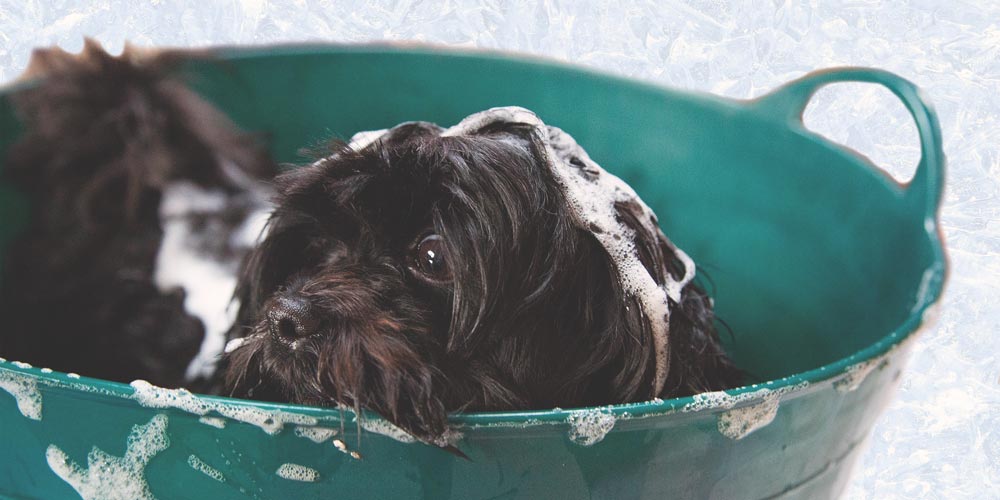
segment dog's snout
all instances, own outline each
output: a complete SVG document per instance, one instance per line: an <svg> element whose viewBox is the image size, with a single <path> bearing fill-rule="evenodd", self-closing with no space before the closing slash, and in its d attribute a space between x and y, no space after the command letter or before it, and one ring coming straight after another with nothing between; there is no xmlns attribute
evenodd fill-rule
<svg viewBox="0 0 1000 500"><path fill-rule="evenodd" d="M320 322L309 302L304 298L297 296L283 296L275 299L268 309L267 316L270 333L275 339L290 341L310 336L317 333Z"/></svg>

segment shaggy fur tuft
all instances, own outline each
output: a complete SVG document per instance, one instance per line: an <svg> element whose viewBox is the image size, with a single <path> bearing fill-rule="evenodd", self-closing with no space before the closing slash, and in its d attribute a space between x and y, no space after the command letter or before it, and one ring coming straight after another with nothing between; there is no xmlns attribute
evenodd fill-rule
<svg viewBox="0 0 1000 500"><path fill-rule="evenodd" d="M140 377L168 387L182 384L186 364L198 350L203 334L202 322L184 312L184 290L159 291L153 281L154 267L163 234L158 215L161 195L167 184L180 179L204 187L235 192L242 188L220 164L226 160L250 178L271 178L277 169L253 137L237 132L227 119L170 75L184 56L173 52L141 53L128 48L121 57L111 57L91 40L79 56L53 49L35 51L28 74L40 81L12 98L27 131L12 148L3 165L3 180L27 196L31 216L27 228L8 250L4 262L0 309L4 323L0 336L0 351L5 356L61 370L126 382Z"/></svg>

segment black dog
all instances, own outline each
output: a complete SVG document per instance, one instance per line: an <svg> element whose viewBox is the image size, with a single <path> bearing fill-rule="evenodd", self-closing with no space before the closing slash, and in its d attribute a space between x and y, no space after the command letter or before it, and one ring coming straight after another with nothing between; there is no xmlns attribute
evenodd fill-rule
<svg viewBox="0 0 1000 500"><path fill-rule="evenodd" d="M227 119L170 75L190 53L141 54L129 48L121 57L112 57L90 41L78 57L56 49L36 51L28 72L42 80L12 98L27 130L3 163L3 180L27 196L31 221L5 254L0 294L0 355L44 366L125 382L140 378L171 388L209 377L235 313L227 314L240 260L254 243L254 219L266 218L268 192L256 181L269 179L278 171L255 137L237 132Z"/></svg>
<svg viewBox="0 0 1000 500"><path fill-rule="evenodd" d="M735 386L741 377L719 345L710 300L693 280L694 264L661 233L651 212L626 185L594 164L569 136L520 108L500 108L473 116L447 131L429 123L408 123L385 132L365 134L312 165L290 171L279 178L277 201L263 240L248 258L238 287L236 269L255 242L269 189L260 185L278 171L254 137L238 132L224 117L172 76L189 53L126 54L114 59L90 43L80 57L54 50L37 53L32 68L46 80L15 97L27 131L5 162L3 179L27 195L32 220L6 254L0 292L0 354L14 359L120 381L142 378L159 385L202 388L233 320L227 354L213 376L216 390L248 398L371 409L423 440L442 444L448 414L455 411L534 409L599 405L685 395ZM227 308L234 288L238 302Z"/></svg>
<svg viewBox="0 0 1000 500"><path fill-rule="evenodd" d="M741 376L720 347L709 297L692 281L695 265L662 234L651 212L622 181L601 169L561 130L543 125L533 113L519 108L499 108L472 116L447 131L431 123L411 122L381 133L369 133L314 164L278 177L279 196L264 240L251 254L237 294L242 305L221 373L228 394L259 399L371 409L424 441L441 443L448 413L459 411L533 409L589 406L680 396L735 386Z"/></svg>

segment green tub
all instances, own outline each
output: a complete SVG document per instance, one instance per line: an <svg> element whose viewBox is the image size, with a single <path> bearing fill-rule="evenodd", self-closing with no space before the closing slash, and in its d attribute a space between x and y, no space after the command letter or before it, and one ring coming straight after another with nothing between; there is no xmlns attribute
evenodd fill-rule
<svg viewBox="0 0 1000 500"><path fill-rule="evenodd" d="M424 498L428 499L691 498L740 499L836 497L843 489L867 435L897 385L910 345L941 294L947 267L936 215L942 193L944 162L937 118L916 86L892 73L869 69L831 69L810 74L754 101L738 101L668 89L533 58L417 46L311 46L220 50L223 61L189 66L194 86L245 128L272 133L273 151L280 160L294 161L296 149L334 133L343 136L417 119L449 125L474 112L499 105L523 105L573 135L599 164L630 182L657 214L665 232L712 275L717 311L735 333L727 347L740 365L767 382L718 393L620 406L528 412L455 415L452 420L468 460L406 439L378 420L369 420L359 436L357 419L350 412L172 393L79 377L0 360L0 497L54 499L78 497L188 499L282 498ZM900 185L863 158L806 130L800 116L812 93L825 84L849 81L878 82L901 99L916 121L922 148L920 165L909 185ZM14 236L25 212L15 193L0 186L0 244ZM0 100L0 152L16 139L19 127L7 100Z"/></svg>

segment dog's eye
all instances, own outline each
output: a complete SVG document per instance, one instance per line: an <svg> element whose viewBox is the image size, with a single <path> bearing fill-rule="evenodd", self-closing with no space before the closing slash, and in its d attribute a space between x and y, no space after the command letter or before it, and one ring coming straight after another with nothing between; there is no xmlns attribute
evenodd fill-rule
<svg viewBox="0 0 1000 500"><path fill-rule="evenodd" d="M448 252L442 237L436 234L431 234L424 237L416 246L413 251L413 269L425 278L432 281L440 282L452 279Z"/></svg>

